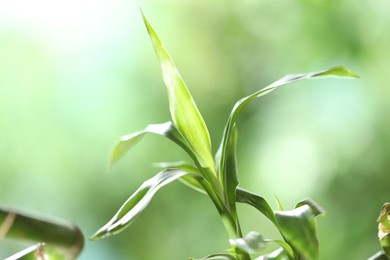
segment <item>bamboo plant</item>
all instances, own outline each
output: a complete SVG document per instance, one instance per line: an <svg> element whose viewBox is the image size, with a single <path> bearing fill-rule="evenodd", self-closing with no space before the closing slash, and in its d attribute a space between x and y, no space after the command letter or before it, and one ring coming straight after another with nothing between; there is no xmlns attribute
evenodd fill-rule
<svg viewBox="0 0 390 260"><path fill-rule="evenodd" d="M79 228L70 222L46 217L38 216L35 214L28 213L4 207L0 207L0 239L5 239L34 244L27 248L5 259L8 260L14 260L18 259L33 260L72 260L77 258L83 248L84 241L84 237Z"/></svg>
<svg viewBox="0 0 390 260"><path fill-rule="evenodd" d="M142 11L142 16L160 65L164 82L168 93L171 121L160 124L150 124L140 131L121 137L119 142L115 145L109 156L109 165L113 166L131 148L146 135L151 134L157 135L167 138L175 143L189 155L191 162L174 162L160 163L161 171L141 185L128 199L116 213L111 220L97 231L90 239L97 239L104 238L119 233L129 226L133 221L146 207L159 189L172 182L178 180L209 197L217 210L219 214L229 237L230 248L224 252L209 255L201 259L232 259L245 260L252 259L254 253L258 253L267 243L275 243L280 247L270 254L259 256L256 260L264 259L315 260L319 259L319 249L314 218L325 213L323 209L313 201L309 199L298 202L293 210L284 210L281 203L277 200L277 209L273 210L267 201L263 197L239 187L239 176L237 171L236 154L236 146L238 135L237 119L243 109L251 102L271 92L281 86L308 79L332 76L351 78L357 78L356 74L344 67L339 66L328 69L308 73L287 75L262 89L237 101L232 110L225 126L218 151L213 157L208 129L186 85L163 44ZM241 227L236 206L237 202L252 206L269 219L272 224L279 230L282 239L271 239L263 238L259 232L254 231L244 234Z"/></svg>

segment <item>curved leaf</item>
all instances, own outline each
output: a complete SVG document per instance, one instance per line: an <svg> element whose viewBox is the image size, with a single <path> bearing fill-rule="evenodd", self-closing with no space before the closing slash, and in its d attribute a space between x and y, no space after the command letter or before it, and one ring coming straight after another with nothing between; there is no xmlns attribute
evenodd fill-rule
<svg viewBox="0 0 390 260"><path fill-rule="evenodd" d="M278 249L270 253L265 256L261 256L255 259L256 260L291 260L288 256L283 248L278 248Z"/></svg>
<svg viewBox="0 0 390 260"><path fill-rule="evenodd" d="M237 202L242 203L244 203L252 206L258 210L274 223L275 223L275 218L274 213L272 209L265 199L258 195L245 190L241 188L237 188L236 193L236 198Z"/></svg>
<svg viewBox="0 0 390 260"><path fill-rule="evenodd" d="M119 142L114 146L109 155L108 165L111 167L131 148L147 134L155 134L163 136L168 138L176 143L181 147L192 157L194 157L194 155L190 148L188 144L180 133L172 123L173 122L168 122L160 124L151 124L147 126L144 130L138 131L121 137Z"/></svg>
<svg viewBox="0 0 390 260"><path fill-rule="evenodd" d="M155 52L158 58L162 71L164 82L167 88L168 93L171 117L176 127L192 147L196 154L202 167L207 167L215 171L215 167L211 152L211 143L209 134L205 123L200 113L179 72L173 62L166 49L147 19L144 14L142 14L144 22L154 47Z"/></svg>
<svg viewBox="0 0 390 260"><path fill-rule="evenodd" d="M219 254L212 254L200 259L190 258L190 260L235 260L237 259L234 255L225 253L221 253Z"/></svg>
<svg viewBox="0 0 390 260"><path fill-rule="evenodd" d="M152 178L144 182L131 196L122 206L110 221L95 233L90 239L98 239L113 235L118 233L122 231L129 226L132 222L147 206L157 191L162 187L189 173L180 170L168 169L170 170L165 170L159 173Z"/></svg>
<svg viewBox="0 0 390 260"><path fill-rule="evenodd" d="M316 260L319 259L319 249L318 240L316 234L316 230L314 220L314 215L312 210L309 205L304 205L293 210L287 211L275 211L275 217L278 228L284 238L289 245L293 248L295 255L303 258L304 259Z"/></svg>
<svg viewBox="0 0 390 260"><path fill-rule="evenodd" d="M234 247L236 247L246 253L251 254L257 253L260 250L264 248L267 242L263 237L262 235L257 232L253 231L251 231L246 235L242 238L233 239L229 239L230 244Z"/></svg>
<svg viewBox="0 0 390 260"><path fill-rule="evenodd" d="M326 211L317 203L313 200L309 198L299 201L296 205L295 208L297 208L301 206L306 205L310 206L311 209L314 215L314 216L325 215L326 215Z"/></svg>
<svg viewBox="0 0 390 260"><path fill-rule="evenodd" d="M269 93L276 89L277 87L298 81L306 79L329 76L351 77L354 78L358 77L355 73L341 66L337 66L329 69L322 70L322 71L299 74L293 74L287 75L266 87L250 95L239 100L234 106L231 112L224 130L223 136L221 142L219 149L220 154L219 165L219 175L222 175L225 170L227 158L226 152L230 137L232 133L232 129L237 118L239 114L246 105L253 100Z"/></svg>

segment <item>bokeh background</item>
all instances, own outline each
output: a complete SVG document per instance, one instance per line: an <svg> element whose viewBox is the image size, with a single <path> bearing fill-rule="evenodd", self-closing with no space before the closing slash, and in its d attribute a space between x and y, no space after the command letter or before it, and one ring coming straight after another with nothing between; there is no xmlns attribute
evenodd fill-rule
<svg viewBox="0 0 390 260"><path fill-rule="evenodd" d="M149 123L161 123L169 120L168 103L158 64L139 13L140 4L169 50L208 124L214 149L218 146L224 124L235 101L265 86L285 74L311 71L344 64L362 77L358 80L332 79L312 80L281 89L250 105L240 117L238 154L241 186L260 194L274 206L274 195L278 196L285 208L292 208L298 200L310 196L328 211L327 217L318 219L317 224L321 246L322 259L366 259L380 249L377 239L377 217L383 203L390 200L390 87L390 2L386 0L239 0L192 1L186 0L135 1L125 0L86 0L82 1L17 0L0 2L0 203L71 220L79 225L87 237L108 221L130 194L144 181L159 171L151 166L152 162L188 159L182 151L166 140L153 136L146 137L111 172L106 169L107 153L121 135L142 129ZM92 242L87 241L80 259L185 259L189 256L200 257L229 248L227 237L216 210L208 199L179 183L173 183L161 190L144 213L124 232L111 238ZM256 230L268 237L278 237L277 232L266 219L249 207L239 206L244 231ZM0 241L0 258L17 251L20 245Z"/></svg>

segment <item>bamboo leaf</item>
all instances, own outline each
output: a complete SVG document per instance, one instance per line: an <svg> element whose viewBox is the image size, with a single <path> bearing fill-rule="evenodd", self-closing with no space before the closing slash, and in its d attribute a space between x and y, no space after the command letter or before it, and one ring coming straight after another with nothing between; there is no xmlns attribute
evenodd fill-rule
<svg viewBox="0 0 390 260"><path fill-rule="evenodd" d="M304 205L293 210L287 211L275 211L275 217L278 228L282 235L286 241L293 249L295 254L303 259L315 260L319 259L319 249L318 240L316 234L314 219L314 214L309 205Z"/></svg>
<svg viewBox="0 0 390 260"><path fill-rule="evenodd" d="M118 233L122 231L129 226L136 217L145 209L152 199L158 190L164 186L189 173L179 170L169 169L160 172L152 178L144 182L131 196L121 207L110 221L96 232L90 239L98 239L113 235Z"/></svg>
<svg viewBox="0 0 390 260"><path fill-rule="evenodd" d="M278 248L278 249L270 253L265 256L261 256L255 259L256 260L291 260L288 256L284 249L282 248Z"/></svg>
<svg viewBox="0 0 390 260"><path fill-rule="evenodd" d="M233 239L229 239L230 244L234 247L236 247L246 253L251 254L257 253L259 250L264 248L267 242L263 237L262 235L257 232L253 231L252 231L242 238Z"/></svg>
<svg viewBox="0 0 390 260"><path fill-rule="evenodd" d="M174 142L184 149L190 156L194 157L194 155L190 148L188 144L180 133L172 123L173 122L167 122L160 124L151 124L147 126L144 130L138 131L121 137L119 142L114 146L109 155L108 165L111 167L131 148L147 134L154 134L166 137Z"/></svg>
<svg viewBox="0 0 390 260"><path fill-rule="evenodd" d="M211 143L209 134L205 123L193 99L180 74L164 46L144 14L142 14L143 18L161 67L164 81L168 91L169 103L170 111L173 122L179 131L188 142L195 152L198 159L202 167L213 169L215 172L215 167L211 152Z"/></svg>
<svg viewBox="0 0 390 260"><path fill-rule="evenodd" d="M43 260L45 259L43 255L43 248L44 244L42 243L38 243L23 250L11 256L6 258L5 260L16 260L20 259L27 260Z"/></svg>
<svg viewBox="0 0 390 260"><path fill-rule="evenodd" d="M223 135L220 146L218 150L220 152L219 161L216 162L219 163L219 175L223 174L225 170L227 158L226 150L229 143L229 139L232 134L232 130L235 123L239 114L246 105L255 99L265 95L271 92L277 88L284 85L303 80L308 79L329 76L334 76L355 78L359 77L355 73L341 66L337 66L329 69L322 70L322 71L299 74L293 74L287 75L278 80L266 87L254 93L239 100L234 106L231 112L225 127Z"/></svg>
<svg viewBox="0 0 390 260"><path fill-rule="evenodd" d="M314 215L314 216L325 215L326 215L326 211L317 203L311 199L309 198L302 200L297 203L295 207L296 208L300 207L301 206L306 205L310 206L311 209Z"/></svg>
<svg viewBox="0 0 390 260"><path fill-rule="evenodd" d="M265 199L258 195L245 190L241 188L238 188L236 192L236 196L237 202L242 203L244 203L252 206L258 210L265 216L274 223L275 223L275 218L274 213L272 209Z"/></svg>
<svg viewBox="0 0 390 260"><path fill-rule="evenodd" d="M191 258L189 259L192 260L235 260L237 259L234 255L225 253L221 253L219 254L212 254L205 257L199 259Z"/></svg>
<svg viewBox="0 0 390 260"><path fill-rule="evenodd" d="M222 182L225 193L226 198L233 218L237 221L236 206L236 190L239 183L238 176L237 172L238 172L237 166L236 149L237 139L238 135L237 130L234 126L233 128L233 132L228 144L226 153L227 157L226 166L224 172L222 176Z"/></svg>
<svg viewBox="0 0 390 260"><path fill-rule="evenodd" d="M202 185L200 184L204 181L207 182L202 176L197 168L193 165L184 161L180 161L178 162L165 162L155 163L154 165L157 167L167 169L177 169L190 173L190 174L182 176L179 180L181 182L187 186L203 194L207 194Z"/></svg>
<svg viewBox="0 0 390 260"><path fill-rule="evenodd" d="M374 255L368 258L368 260L386 260L390 259L385 255L385 253L381 251L379 252L378 252Z"/></svg>

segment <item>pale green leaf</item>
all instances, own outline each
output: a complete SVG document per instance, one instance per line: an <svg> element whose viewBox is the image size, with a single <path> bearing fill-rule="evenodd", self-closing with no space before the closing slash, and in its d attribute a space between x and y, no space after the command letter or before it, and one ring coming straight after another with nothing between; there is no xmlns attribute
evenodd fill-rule
<svg viewBox="0 0 390 260"><path fill-rule="evenodd" d="M264 248L267 242L268 241L265 241L262 235L257 232L253 231L252 231L243 237L244 238L229 239L229 241L232 246L237 248L246 253L251 254L257 253L259 250Z"/></svg>
<svg viewBox="0 0 390 260"><path fill-rule="evenodd" d="M188 143L184 139L174 125L170 122L160 124L151 124L147 126L144 130L138 131L131 134L126 135L120 138L120 141L114 146L109 155L108 165L111 167L131 148L147 134L154 134L166 137L174 142L184 149L192 158L194 155L189 147Z"/></svg>
<svg viewBox="0 0 390 260"><path fill-rule="evenodd" d="M287 254L283 248L278 248L278 249L264 256L261 256L255 259L256 260L293 260L289 258Z"/></svg>
<svg viewBox="0 0 390 260"><path fill-rule="evenodd" d="M179 170L170 169L162 171L156 175L152 178L144 182L131 196L122 206L110 221L100 229L93 235L91 239L98 239L113 235L118 233L122 231L129 226L132 222L148 205L158 190L164 186L189 173Z"/></svg>
<svg viewBox="0 0 390 260"><path fill-rule="evenodd" d="M283 211L284 210L282 205L278 197L275 195L275 199L277 204L277 207L279 211Z"/></svg>
<svg viewBox="0 0 390 260"><path fill-rule="evenodd" d="M44 260L44 253L43 249L44 245L43 243L38 243L27 248L11 256L6 258L5 260L16 260L20 259L27 260Z"/></svg>
<svg viewBox="0 0 390 260"><path fill-rule="evenodd" d="M198 259L192 258L188 258L191 260L235 260L237 259L234 255L225 253L220 253L218 254L212 254L202 258Z"/></svg>
<svg viewBox="0 0 390 260"><path fill-rule="evenodd" d="M220 176L224 173L226 165L227 157L226 151L232 131L233 126L235 123L239 114L245 106L253 100L260 97L265 95L271 92L280 86L306 79L317 78L319 77L332 76L349 77L354 78L358 77L355 73L341 66L331 68L320 71L300 74L293 74L287 75L266 87L248 96L241 99L236 103L231 112L225 127L223 135L219 149L219 161L216 162L219 163L219 174Z"/></svg>
<svg viewBox="0 0 390 260"><path fill-rule="evenodd" d="M325 215L326 215L326 211L317 203L311 199L309 198L299 201L296 205L295 208L297 208L301 206L306 205L310 206L311 209L314 215L314 216Z"/></svg>
<svg viewBox="0 0 390 260"><path fill-rule="evenodd" d="M205 123L193 99L180 74L164 46L149 22L146 17L142 14L147 29L152 42L161 67L164 81L168 91L169 103L170 111L172 119L176 127L188 142L195 152L200 163L203 167L212 169L214 171L215 167L211 152L211 143L209 134Z"/></svg>
<svg viewBox="0 0 390 260"><path fill-rule="evenodd" d="M244 203L252 206L258 210L265 216L274 223L275 223L275 219L273 210L272 209L265 199L258 195L245 190L241 188L237 188L236 193L236 198L237 202L242 203Z"/></svg>
<svg viewBox="0 0 390 260"><path fill-rule="evenodd" d="M316 260L319 259L319 248L315 225L314 220L314 215L309 205L305 205L289 211L275 211L275 217L278 228L282 235L286 241L292 248L294 250L294 254L304 259Z"/></svg>
<svg viewBox="0 0 390 260"><path fill-rule="evenodd" d="M378 252L374 255L368 258L368 260L389 260L389 259L385 254L385 253L381 251L379 252Z"/></svg>

